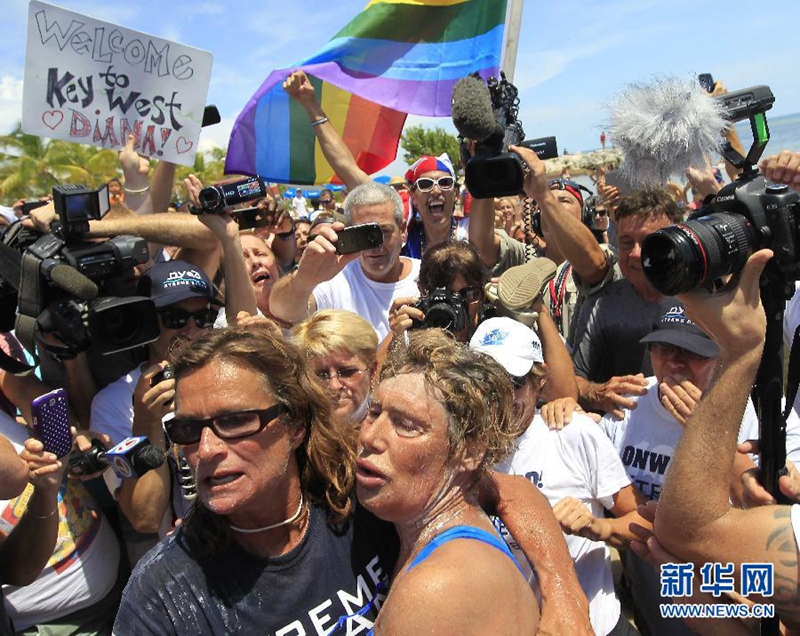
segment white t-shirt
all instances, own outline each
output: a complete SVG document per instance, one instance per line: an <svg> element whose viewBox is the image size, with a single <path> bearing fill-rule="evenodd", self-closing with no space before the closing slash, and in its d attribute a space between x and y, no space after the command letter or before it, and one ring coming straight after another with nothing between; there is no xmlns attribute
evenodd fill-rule
<svg viewBox="0 0 800 636"><path fill-rule="evenodd" d="M313 289L313 296L318 310L329 309L342 309L357 313L369 322L378 334L379 341L382 341L389 332L389 309L394 298L408 296L415 297L420 295L417 285L419 274L420 260L411 258L400 257L411 262L411 272L397 282L386 283L371 281L364 273L359 259L350 263L332 279L319 284Z"/></svg>
<svg viewBox="0 0 800 636"><path fill-rule="evenodd" d="M560 431L549 430L538 412L528 429L517 439L516 451L495 468L500 472L525 476L536 485L552 505L568 496L582 502L595 517L603 517L603 508L613 508L613 496L631 483L612 446L594 421L576 413L571 424ZM608 634L618 622L621 605L615 595L609 550L605 543L590 540L579 536L564 535L580 583L589 600L590 618L595 632L601 636ZM529 581L534 582L533 573L523 554L500 521L496 520L498 528L513 550Z"/></svg>
<svg viewBox="0 0 800 636"><path fill-rule="evenodd" d="M306 197L299 197L295 196L292 200L292 208L294 212L294 219L304 219L308 217L308 203Z"/></svg>
<svg viewBox="0 0 800 636"><path fill-rule="evenodd" d="M635 409L624 409L624 418L619 420L609 413L601 420L600 425L613 443L633 483L649 499L658 500L665 481L667 469L684 428L664 407L659 399L656 377L649 377L647 381L647 393L642 396L629 396L638 403ZM749 399L739 430L738 442L758 438L758 420L752 403Z"/></svg>
<svg viewBox="0 0 800 636"><path fill-rule="evenodd" d="M79 482L65 479L58 496L59 526L54 552L43 571L33 583L25 587L3 586L6 608L18 631L41 622L51 621L99 602L107 595L116 582L119 562L119 547L115 535L86 488ZM29 484L21 495L11 500L0 500L0 535L7 538L26 510L28 500L33 495L33 487ZM17 451L21 451L28 436L27 429L0 410L0 433L11 441Z"/></svg>

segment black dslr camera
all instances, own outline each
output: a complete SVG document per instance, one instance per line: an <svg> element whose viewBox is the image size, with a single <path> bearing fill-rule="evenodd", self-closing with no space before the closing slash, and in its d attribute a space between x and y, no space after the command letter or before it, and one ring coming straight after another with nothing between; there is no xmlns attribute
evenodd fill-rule
<svg viewBox="0 0 800 636"><path fill-rule="evenodd" d="M461 155L465 168L465 183L472 196L479 199L515 195L523 193L524 177L523 163L517 155L508 152L509 145L520 145L533 150L541 160L556 158L558 154L556 137L547 137L524 141L524 131L518 118L519 102L517 88L506 79L505 74L501 72L499 81L491 76L487 82L490 99L490 108L495 121L494 131L485 138L477 139L475 155L470 158L462 141ZM469 84L465 83L460 91L454 90L453 106L454 114L453 121L462 139L476 133L467 129L477 123L479 129L488 126L489 122L482 122L479 112L475 114L478 120L472 120L468 112L473 105L479 110L485 110L488 105L483 103L483 96L477 91L469 90ZM468 81L473 77L483 81L476 73L462 81ZM457 103L460 98L464 103Z"/></svg>
<svg viewBox="0 0 800 636"><path fill-rule="evenodd" d="M414 320L411 328L439 328L454 332L462 331L467 326L467 305L461 294L456 292L452 292L446 288L436 288L431 292L423 295L414 306L424 313L423 321Z"/></svg>
<svg viewBox="0 0 800 636"><path fill-rule="evenodd" d="M195 207L189 208L193 214L207 213L212 214L221 214L234 205L266 196L267 192L264 181L259 177L252 177L238 181L206 187L201 190L198 196L201 207Z"/></svg>
<svg viewBox="0 0 800 636"><path fill-rule="evenodd" d="M739 272L752 253L763 248L773 249L775 263L786 282L799 280L798 251L800 244L800 195L784 185L768 184L755 168L770 137L765 114L774 102L774 96L768 86L756 86L718 97L725 105L727 117L732 122L750 118L754 141L747 157L743 157L727 145L724 156L743 172L736 181L722 188L710 206L692 214L686 222L660 230L646 237L642 246L642 261L645 274L656 289L669 296L686 292L701 286L712 288L717 280L726 275Z"/></svg>

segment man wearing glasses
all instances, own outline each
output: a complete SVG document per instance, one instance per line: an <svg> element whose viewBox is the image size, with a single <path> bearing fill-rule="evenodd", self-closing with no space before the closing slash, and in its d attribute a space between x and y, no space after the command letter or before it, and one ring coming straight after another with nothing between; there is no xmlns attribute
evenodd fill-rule
<svg viewBox="0 0 800 636"><path fill-rule="evenodd" d="M185 345L203 331L211 327L217 315L217 309L211 305L214 297L212 283L203 271L185 261L180 260L156 264L145 273L139 283L139 294L150 297L157 309L160 331L158 339L148 344L148 361L100 391L92 402L90 430L109 435L115 444L132 435L147 436L154 445L165 449L165 444L161 427L161 418L172 410L174 383L172 379L159 380L159 374L163 372L170 352ZM158 540L157 536L169 507L169 493L171 489L170 470L166 463L136 480L120 480L111 470L105 473L109 488L132 527L123 530L132 564Z"/></svg>
<svg viewBox="0 0 800 636"><path fill-rule="evenodd" d="M403 255L419 259L427 247L451 240L467 240L466 229L459 228L452 222L457 192L452 162L445 153L439 157L422 156L405 175L411 191L411 200L419 216L418 220L410 215L408 226L408 241L404 248ZM358 165L355 158L325 114L316 97L314 88L303 71L295 71L283 83L284 90L306 110L324 156L337 175L350 190L372 180Z"/></svg>
<svg viewBox="0 0 800 636"><path fill-rule="evenodd" d="M416 295L420 260L401 256L404 235L402 219L402 203L397 193L389 186L369 181L353 189L345 199L345 219L348 226L377 222L383 233L383 242L381 246L342 256L336 253L337 233L345 228L340 222L319 225L319 232L306 248L296 270L276 283L270 295L270 313L278 319L291 324L299 322L320 309L341 309L357 313L370 323L382 340L389 332L389 309L394 298Z"/></svg>

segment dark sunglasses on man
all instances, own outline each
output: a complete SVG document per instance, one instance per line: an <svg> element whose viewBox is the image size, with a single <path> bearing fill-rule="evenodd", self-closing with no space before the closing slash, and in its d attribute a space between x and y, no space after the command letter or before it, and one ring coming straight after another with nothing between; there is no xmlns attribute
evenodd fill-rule
<svg viewBox="0 0 800 636"><path fill-rule="evenodd" d="M276 404L265 409L254 409L223 414L207 419L196 419L176 417L164 423L164 430L170 441L175 444L186 445L198 443L201 439L203 428L210 427L216 436L221 439L228 440L237 439L251 436L260 432L279 416L287 411L283 404Z"/></svg>
<svg viewBox="0 0 800 636"><path fill-rule="evenodd" d="M426 193L431 191L437 185L441 191L449 191L453 189L456 180L451 176L445 176L437 179L425 177L421 177L415 181L414 186L418 191Z"/></svg>
<svg viewBox="0 0 800 636"><path fill-rule="evenodd" d="M158 312L162 323L167 329L181 329L186 325L190 317L193 318L198 328L205 329L213 326L217 316L217 311L212 308L208 308L195 312L190 312L186 310L177 308L171 309L163 309Z"/></svg>

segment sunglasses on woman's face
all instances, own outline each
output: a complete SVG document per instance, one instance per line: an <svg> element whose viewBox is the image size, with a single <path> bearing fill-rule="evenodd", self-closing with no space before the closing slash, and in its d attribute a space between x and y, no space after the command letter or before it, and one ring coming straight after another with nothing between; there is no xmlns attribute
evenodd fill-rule
<svg viewBox="0 0 800 636"><path fill-rule="evenodd" d="M228 413L219 415L213 418L203 419L175 418L164 424L164 430L172 443L186 445L198 443L202 437L203 428L210 427L218 438L228 440L243 438L257 434L280 415L286 411L286 407L282 404L276 404L266 409L255 409Z"/></svg>

